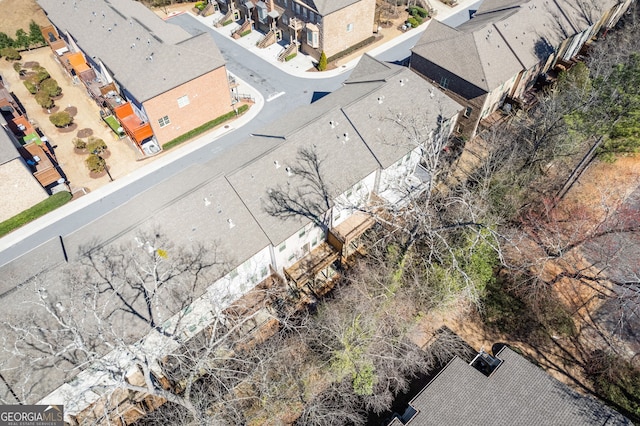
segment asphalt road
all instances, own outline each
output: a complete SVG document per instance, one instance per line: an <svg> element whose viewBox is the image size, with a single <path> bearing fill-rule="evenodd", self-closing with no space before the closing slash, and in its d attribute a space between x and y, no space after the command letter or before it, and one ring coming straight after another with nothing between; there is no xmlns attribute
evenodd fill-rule
<svg viewBox="0 0 640 426"><path fill-rule="evenodd" d="M192 165L207 162L246 139L252 133L288 113L311 102L314 97L336 90L349 75L348 71L339 75L323 79L308 79L291 76L259 57L249 52L213 30L208 28L189 15L183 14L172 19L190 32L210 31L227 62L227 69L258 90L265 99L280 92L285 94L269 102L265 102L263 109L251 122L182 157L176 159L166 166L147 174L124 187L112 192L101 189L95 192L104 191L105 195L95 202L71 213L65 217L9 246L4 246L0 242L0 265L4 265L55 237L68 235L135 197L149 188L166 180Z"/></svg>
<svg viewBox="0 0 640 426"><path fill-rule="evenodd" d="M100 189L105 194L99 200L73 212L64 217L10 245L0 240L0 266L5 265L52 239L66 236L122 205L146 190L174 176L192 165L205 164L246 139L257 130L302 106L310 104L313 100L338 89L349 76L350 71L324 79L315 78L311 79L292 76L263 59L253 54L200 22L188 14L183 14L172 18L171 22L176 23L192 34L196 34L205 31L211 33L227 62L227 69L259 91L265 99L282 92L285 94L265 103L259 114L249 123L184 156L177 158L169 164L159 169L152 171L127 185L112 192ZM423 32L417 33L399 44L385 50L375 56L379 60L398 63L406 63L412 48ZM476 9L479 2L459 11L444 21L456 25L469 19L469 9Z"/></svg>

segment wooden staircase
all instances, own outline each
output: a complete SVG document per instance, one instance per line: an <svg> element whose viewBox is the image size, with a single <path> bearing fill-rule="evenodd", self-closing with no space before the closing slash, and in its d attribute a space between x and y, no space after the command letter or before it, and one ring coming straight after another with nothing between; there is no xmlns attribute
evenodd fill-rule
<svg viewBox="0 0 640 426"><path fill-rule="evenodd" d="M257 44L257 47L262 49L267 47L277 42L276 32L274 30L270 30Z"/></svg>
<svg viewBox="0 0 640 426"><path fill-rule="evenodd" d="M233 20L234 15L233 10L230 9L221 19L216 22L215 26L218 28L222 27L224 22L226 22L230 20Z"/></svg>
<svg viewBox="0 0 640 426"><path fill-rule="evenodd" d="M284 62L286 58L290 55L294 53L297 53L298 49L298 47L296 43L291 43L287 48L278 55L278 61L283 62Z"/></svg>
<svg viewBox="0 0 640 426"><path fill-rule="evenodd" d="M251 21L247 19L232 35L233 38L236 39L240 38L245 31L250 30L251 30L252 25L252 21Z"/></svg>

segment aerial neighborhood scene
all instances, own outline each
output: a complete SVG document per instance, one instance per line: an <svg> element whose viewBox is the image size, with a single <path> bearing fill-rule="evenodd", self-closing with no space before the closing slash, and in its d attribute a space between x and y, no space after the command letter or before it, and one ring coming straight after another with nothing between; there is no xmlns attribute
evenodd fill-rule
<svg viewBox="0 0 640 426"><path fill-rule="evenodd" d="M0 0L0 425L410 425L640 425L640 9L635 0L145 0Z"/></svg>

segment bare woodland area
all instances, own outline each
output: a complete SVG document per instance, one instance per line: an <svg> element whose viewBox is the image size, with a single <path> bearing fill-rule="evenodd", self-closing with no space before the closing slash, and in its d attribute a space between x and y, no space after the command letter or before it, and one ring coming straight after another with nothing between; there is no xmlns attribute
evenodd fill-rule
<svg viewBox="0 0 640 426"><path fill-rule="evenodd" d="M396 119L398 138L424 148L421 163L431 178L420 192L402 187L402 202L392 205L377 198L351 207L375 218L377 223L367 234L360 254L325 296L312 288L294 288L276 280L256 289L229 308L216 309L218 294L208 294L213 319L205 331L188 337L180 322L166 321L176 311L188 317L188 307L204 293L205 287L232 266L214 244L180 248L163 239L161 229L139 236L140 244L91 249L81 263L71 265L63 276L44 276L31 283L33 299L15 316L0 323L6 362L0 366L2 376L21 376L24 386L12 388L16 401L27 401L43 377L69 379L90 366L125 391L150 394L146 404L157 408L137 424L237 424L360 425L389 411L397 394L407 390L412 379L445 364L455 354L467 359L471 349L458 337L443 329L432 330L427 346L417 346L414 330L432 316L455 317L493 334L583 392L595 395L634 421L640 421L640 370L638 365L640 288L639 251L640 198L637 181L621 181L618 192L603 183L591 189L588 198L580 198L575 187L562 199L556 196L589 149L598 143L598 155L591 168L602 162L634 160L640 143L640 26L631 16L622 28L593 44L585 63L576 65L553 85L542 87L536 106L519 111L503 124L482 132L480 138L487 152L468 176L455 175L459 160L448 150L447 129L424 128L419 112ZM284 219L301 215L325 227L333 198L324 173L323 159L313 151L300 151L298 166L290 170L299 184L271 190L268 213ZM122 360L104 355L123 352L139 368L134 372L122 369ZM135 344L139 335L150 335L149 344ZM164 342L161 349L152 340Z"/></svg>

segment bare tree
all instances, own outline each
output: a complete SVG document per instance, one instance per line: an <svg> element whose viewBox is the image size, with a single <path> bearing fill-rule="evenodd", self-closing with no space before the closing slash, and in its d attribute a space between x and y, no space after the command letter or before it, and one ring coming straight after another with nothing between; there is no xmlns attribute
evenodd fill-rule
<svg viewBox="0 0 640 426"><path fill-rule="evenodd" d="M205 424L219 415L210 409L215 399L202 396L228 394L228 380L242 378L242 362L235 357L232 343L246 324L255 314L231 317L221 304L224 295L204 291L228 268L226 260L212 247L197 246L190 248L176 246L164 241L158 233L137 236L132 243L92 250L76 264L70 265L63 280L38 279L33 285L33 296L23 302L23 315L2 318L4 347L3 377L12 376L13 388L22 402L34 402L33 386L47 387L45 382L33 383L32 379L44 376L51 380L66 380L74 376L79 398L86 392L94 392L104 397L105 417L120 415L120 399L114 396L122 390L130 391L142 398L150 397L153 402L140 409L144 411L168 401L185 409L186 423ZM207 393L202 393L204 376L215 379L207 382ZM32 372L19 380L15 375L20 372Z"/></svg>

